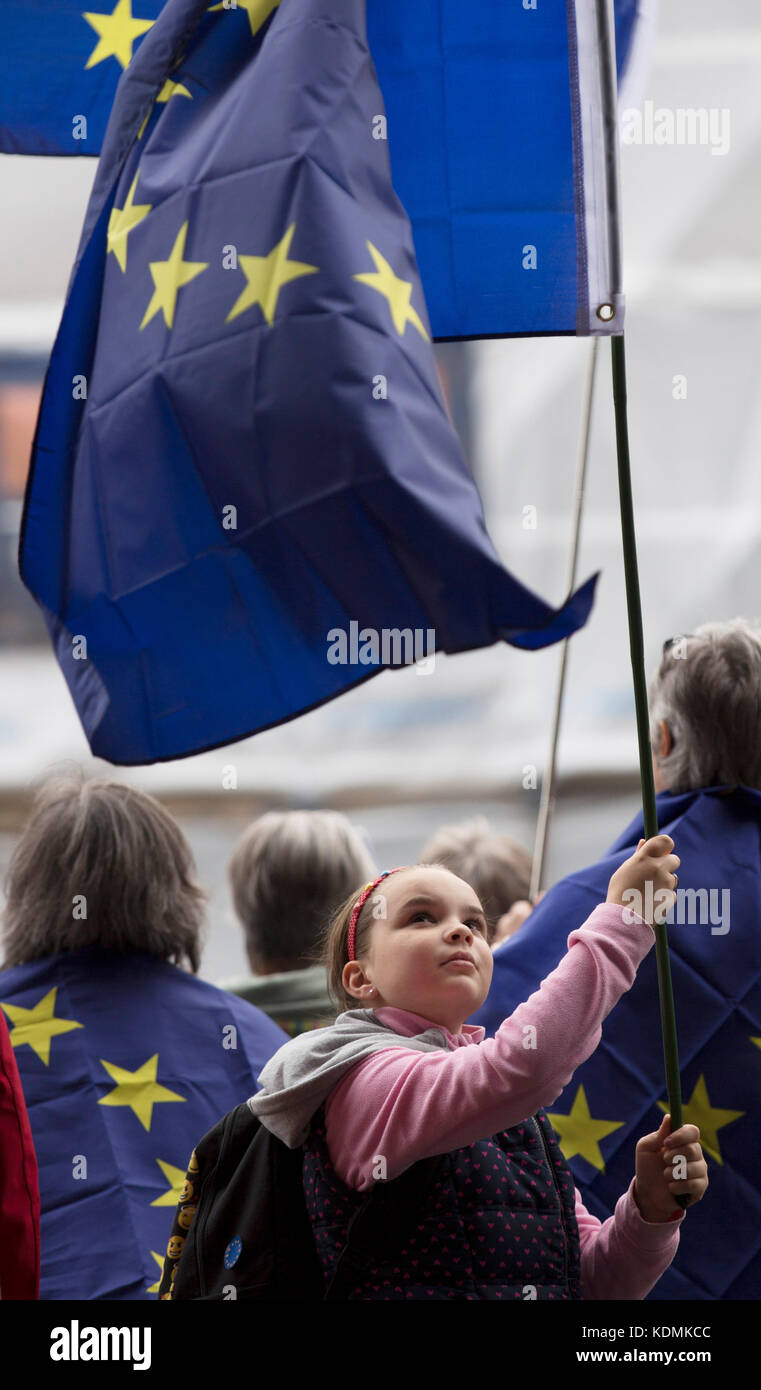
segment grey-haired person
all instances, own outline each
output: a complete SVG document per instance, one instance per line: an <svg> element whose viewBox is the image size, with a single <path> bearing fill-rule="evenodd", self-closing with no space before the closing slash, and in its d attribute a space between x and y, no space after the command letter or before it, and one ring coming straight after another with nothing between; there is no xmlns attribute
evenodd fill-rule
<svg viewBox="0 0 761 1390"><path fill-rule="evenodd" d="M739 617L705 623L666 641L649 686L650 737L659 832L672 837L680 862L675 902L666 926L677 1023L684 1120L699 1125L717 1186L715 1197L687 1216L685 1237L658 1290L662 1299L756 1299L761 1297L761 1153L759 1124L761 1005L761 622ZM583 1198L604 1218L612 1209L611 1195L632 1160L637 1125L659 1122L666 1105L658 985L653 957L638 974L627 996L603 1023L599 1051L576 1072L571 1089L559 1099L553 1124L566 1129ZM601 856L553 884L513 938L496 950L490 995L471 1021L491 1032L527 990L536 987L562 956L568 934L600 894L600 887L641 842L645 832L636 797L632 799L633 820Z"/></svg>
<svg viewBox="0 0 761 1390"><path fill-rule="evenodd" d="M251 824L242 835L229 862L228 871L235 912L244 932L250 974L221 981L221 986L258 1005L291 1036L332 1022L335 1016L321 954L321 934L337 907L350 894L376 875L375 865L362 836L342 813L328 810L295 810L267 812Z"/></svg>

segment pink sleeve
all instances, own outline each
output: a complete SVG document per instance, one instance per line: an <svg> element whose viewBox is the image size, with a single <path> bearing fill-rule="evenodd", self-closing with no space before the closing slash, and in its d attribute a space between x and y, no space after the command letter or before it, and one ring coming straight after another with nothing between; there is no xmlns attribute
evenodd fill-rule
<svg viewBox="0 0 761 1390"><path fill-rule="evenodd" d="M582 1297L587 1300L643 1300L673 1260L679 1243L679 1229L685 1213L672 1222L650 1223L643 1219L633 1196L633 1178L629 1188L618 1200L614 1213L603 1224L584 1207L579 1191L575 1188L576 1214L580 1237Z"/></svg>
<svg viewBox="0 0 761 1390"><path fill-rule="evenodd" d="M568 938L568 952L535 993L503 1022L493 1039L425 1054L395 1044L357 1064L335 1087L325 1106L327 1143L336 1174L353 1189L362 1191L373 1185L374 1160L385 1158L384 1177L390 1181L419 1159L462 1147L516 1124L556 1099L581 1063L595 1050L601 1035L601 1023L634 980L637 968L655 941L652 928L633 912L614 905L600 904Z"/></svg>

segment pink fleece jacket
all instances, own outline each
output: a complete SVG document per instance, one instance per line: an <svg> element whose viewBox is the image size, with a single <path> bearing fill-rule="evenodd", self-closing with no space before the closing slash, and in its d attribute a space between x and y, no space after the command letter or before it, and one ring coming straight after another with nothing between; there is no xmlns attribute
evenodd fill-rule
<svg viewBox="0 0 761 1390"><path fill-rule="evenodd" d="M460 1034L446 1033L450 1052L417 1052L394 1043L354 1066L334 1088L325 1106L326 1138L335 1172L350 1187L361 1192L373 1185L373 1157L383 1154L389 1181L419 1159L461 1148L519 1123L540 1108L551 1105L600 1042L602 1021L633 983L638 966L655 942L651 926L631 911L628 924L619 905L600 904L567 939L568 952L535 993L502 1023L494 1038L486 1039L484 1028L465 1024ZM642 1218L633 1195L634 1177L628 1189L618 1200L615 1211L604 1223L587 1211L576 1188L576 1214L580 1236L582 1292L585 1299L643 1299L675 1257L681 1221L650 1223ZM404 1036L413 1036L432 1026L432 1021L389 1005L376 1010L377 1018ZM525 1048L526 1024L536 1028L536 1048Z"/></svg>

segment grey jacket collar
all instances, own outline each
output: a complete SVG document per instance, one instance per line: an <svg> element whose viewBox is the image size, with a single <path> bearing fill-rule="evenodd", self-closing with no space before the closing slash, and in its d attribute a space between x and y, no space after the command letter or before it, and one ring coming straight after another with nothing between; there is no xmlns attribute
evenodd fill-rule
<svg viewBox="0 0 761 1390"><path fill-rule="evenodd" d="M341 1013L331 1027L313 1029L301 1034L281 1047L266 1064L258 1078L262 1089L248 1100L249 1107L265 1126L292 1149L306 1141L312 1118L343 1075L361 1060L375 1052L396 1045L423 1052L451 1049L445 1031L433 1025L420 1034L410 1037L396 1033L377 1018L371 1009L354 1009Z"/></svg>

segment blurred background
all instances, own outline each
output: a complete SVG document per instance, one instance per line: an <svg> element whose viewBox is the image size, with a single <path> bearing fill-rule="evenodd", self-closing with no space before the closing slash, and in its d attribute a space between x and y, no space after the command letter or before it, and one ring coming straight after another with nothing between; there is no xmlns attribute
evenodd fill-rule
<svg viewBox="0 0 761 1390"><path fill-rule="evenodd" d="M201 973L210 980L245 969L241 935L234 924L225 881L226 859L248 819L266 809L324 806L344 810L364 833L380 869L411 861L437 826L481 813L532 849L561 648L528 654L504 645L436 660L433 672L387 670L352 692L282 727L201 756L139 769L116 769L92 758L36 606L19 581L16 557L23 493L42 382L56 332L96 166L95 158L48 159L0 155L0 829L0 873L4 870L35 784L63 761L76 761L92 775L121 778L157 795L176 813L195 851L200 876L211 892L210 927ZM670 0L661 7L620 106L708 109L723 139L701 144L622 143L621 156L626 342L633 487L648 680L656 667L664 639L709 620L761 616L761 395L755 382L761 353L761 104L758 93L761 23L754 0ZM565 598L579 434L590 343L582 339L514 339L436 345L441 382L479 489L491 538L509 570L550 603ZM620 534L609 344L599 348L578 580L602 570L591 619L570 643L553 817L543 886L599 857L638 811L640 791ZM523 527L528 506L536 507L536 527Z"/></svg>

